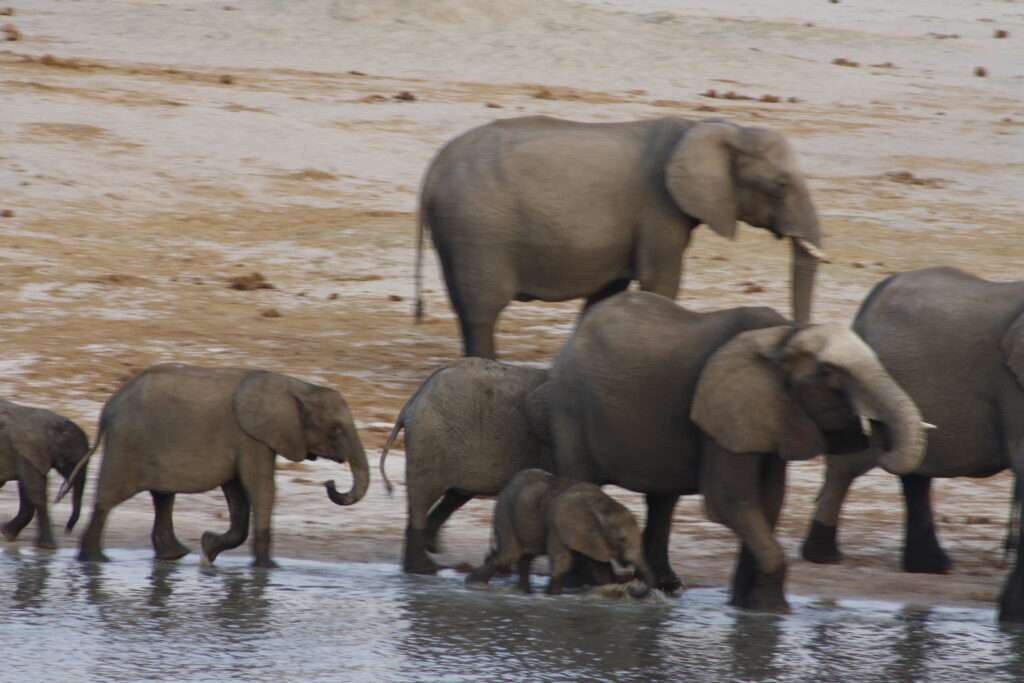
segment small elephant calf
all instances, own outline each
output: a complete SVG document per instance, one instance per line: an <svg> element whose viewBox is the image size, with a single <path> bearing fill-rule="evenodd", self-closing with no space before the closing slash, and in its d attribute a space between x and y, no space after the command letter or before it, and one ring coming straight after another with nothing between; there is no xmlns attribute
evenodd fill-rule
<svg viewBox="0 0 1024 683"><path fill-rule="evenodd" d="M381 475L390 493L391 487L384 470L387 453L401 429L406 429L406 476L408 517L403 555L403 570L408 573L430 574L437 571L437 566L427 553L437 551L439 529L453 513L476 496L496 496L517 472L526 468L547 466L549 457L543 384L547 378L547 370L509 365L479 358L465 358L442 367L428 377L402 409L383 449L380 461Z"/></svg>
<svg viewBox="0 0 1024 683"><path fill-rule="evenodd" d="M1 527L3 535L8 541L14 541L25 526L37 515L37 534L35 545L41 548L57 548L51 529L47 504L47 476L50 469L56 469L66 480L89 450L88 440L82 429L70 419L44 409L20 405L6 400L0 400L0 486L9 481L18 481L20 503L17 515ZM73 486L72 513L66 525L66 531L70 532L79 518L85 481L85 471Z"/></svg>
<svg viewBox="0 0 1024 683"><path fill-rule="evenodd" d="M178 559L190 551L174 535L172 512L176 493L198 493L221 487L230 512L230 528L225 534L204 533L201 539L203 557L211 563L220 552L240 546L249 534L250 516L254 527L255 566L272 567L270 522L275 493L274 477L276 453L294 462L321 457L340 463L348 462L354 479L351 491L335 491L333 480L326 485L331 500L340 506L356 503L364 496L370 480L367 459L347 404L339 392L277 373L239 368L208 368L172 363L152 366L124 384L105 404L101 413L96 445L105 444L92 516L80 543L79 560L105 561L100 542L108 515L115 506L142 491L150 491L156 515L151 537L158 559Z"/></svg>
<svg viewBox="0 0 1024 683"><path fill-rule="evenodd" d="M498 570L517 565L519 575L518 587L525 592L530 593L529 573L532 560L539 555L548 555L551 567L547 593L551 595L559 594L573 563L573 553L578 553L600 563L614 562L624 566L632 565L644 584L642 589L628 589L633 597L644 597L654 584L654 578L645 562L640 529L632 513L593 484L562 479L540 469L527 469L517 474L499 495L494 512L494 546L483 565L467 577L467 583L487 583Z"/></svg>

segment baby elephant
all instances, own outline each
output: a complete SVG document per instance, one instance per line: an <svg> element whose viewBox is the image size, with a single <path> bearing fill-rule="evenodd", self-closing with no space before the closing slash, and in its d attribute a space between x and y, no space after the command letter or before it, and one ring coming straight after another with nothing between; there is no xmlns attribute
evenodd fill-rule
<svg viewBox="0 0 1024 683"><path fill-rule="evenodd" d="M529 574L531 562L536 556L547 554L551 567L547 593L553 595L561 593L565 579L573 564L573 553L578 553L600 563L610 563L626 566L632 565L644 584L642 588L629 587L630 596L644 597L655 583L644 557L640 529L633 515L622 505L604 493L594 484L561 479L540 469L528 469L517 474L499 495L495 508L493 528L495 545L482 566L467 577L467 583L487 583L499 569L509 569L516 562L519 575L518 587L525 592L530 592Z"/></svg>
<svg viewBox="0 0 1024 683"><path fill-rule="evenodd" d="M101 441L105 444L92 517L80 543L80 561L106 560L101 550L101 537L110 509L143 490L150 492L155 510L152 540L158 559L178 559L189 551L174 535L172 516L175 493L199 493L221 486L229 507L230 529L224 534L204 533L201 540L204 558L212 562L220 552L242 545L248 535L251 509L255 527L254 550L256 566L273 566L270 556L270 521L275 492L274 479L275 453L295 462L322 457L338 462L349 462L353 477L352 491L337 493L333 481L326 483L330 500L341 505L355 504L364 496L369 484L368 462L347 404L337 391L271 372L234 368L205 368L179 364L161 364L148 369L126 383L103 405L94 452Z"/></svg>
<svg viewBox="0 0 1024 683"><path fill-rule="evenodd" d="M2 526L2 534L9 541L15 541L22 529L37 515L37 534L35 545L41 548L57 548L51 529L47 504L47 476L50 469L56 469L66 480L89 450L88 440L82 429L71 420L48 410L20 405L6 400L0 400L0 486L9 481L18 481L19 495L19 509L15 517ZM79 517L85 481L84 475L73 485L72 512L66 526L68 533L72 530Z"/></svg>
<svg viewBox="0 0 1024 683"><path fill-rule="evenodd" d="M382 452L380 463L382 477L390 493L391 486L383 469L387 453L400 431L406 429L406 476L408 517L403 555L403 570L409 573L435 573L438 567L426 552L436 552L439 530L451 514L476 496L496 496L520 469L547 466L546 412L542 386L548 376L546 370L514 366L477 358L465 358L440 368L427 378L402 409Z"/></svg>

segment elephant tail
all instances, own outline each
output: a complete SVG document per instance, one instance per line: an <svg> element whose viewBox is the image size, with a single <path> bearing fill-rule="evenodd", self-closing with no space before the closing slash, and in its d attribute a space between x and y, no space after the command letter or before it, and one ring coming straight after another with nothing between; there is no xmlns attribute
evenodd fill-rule
<svg viewBox="0 0 1024 683"><path fill-rule="evenodd" d="M393 486L386 474L385 461L388 453L399 433L405 426L406 412L408 407L412 401L409 401L400 412L384 446L383 446L379 462L379 470L387 492L389 496L393 494Z"/></svg>
<svg viewBox="0 0 1024 683"><path fill-rule="evenodd" d="M106 425L106 420L101 418L98 431L95 442L89 450L65 479L53 502L59 502L69 492L75 487L75 482L83 472L92 456L98 449L103 439ZM84 479L81 485L76 491L76 499L80 500L81 494L80 490L84 485ZM73 526L73 522L69 522L69 528ZM77 520L77 511L75 514Z"/></svg>

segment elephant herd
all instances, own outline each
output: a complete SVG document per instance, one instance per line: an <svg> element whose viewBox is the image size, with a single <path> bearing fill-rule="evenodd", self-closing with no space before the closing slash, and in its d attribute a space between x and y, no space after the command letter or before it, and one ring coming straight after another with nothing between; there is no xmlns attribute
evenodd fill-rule
<svg viewBox="0 0 1024 683"><path fill-rule="evenodd" d="M528 592L531 561L540 554L550 559L549 593L558 593L569 575L601 583L631 567L644 586L632 593L681 588L667 553L674 507L681 495L702 494L707 516L731 529L741 541L731 586L731 605L785 612L786 555L774 535L785 492L787 462L825 455L825 479L801 554L810 562L839 563L838 528L842 503L854 479L877 465L900 476L906 504L905 571L945 573L952 565L936 537L929 494L934 477L986 477L1012 467L1018 493L1024 476L1024 282L992 282L946 267L896 274L874 286L852 324L810 324L814 277L822 252L818 217L790 146L781 134L722 121L670 118L611 124L586 124L541 117L502 120L470 131L446 145L430 165L422 186L416 271L419 290L424 232L430 230L468 356L431 373L401 410L381 454L381 476L389 449L404 428L407 512L402 568L409 573L433 573L441 526L474 496L496 496L492 550L466 581L485 582L499 569L518 569L520 587ZM104 405L92 449L81 428L48 411L0 401L0 481L19 481L19 513L1 529L9 541L37 514L39 546L54 547L46 500L46 472L53 467L66 478L58 498L73 490L72 528L79 514L88 460L102 443L104 451L91 520L80 541L80 560L102 560L101 537L110 509L139 492L150 491L155 511L152 540L158 558L176 559L188 552L173 533L174 495L222 488L231 515L227 533L203 533L202 554L207 561L247 540L252 519L256 565L271 566L270 521L274 498L274 456L348 462L354 477L351 491L340 492L328 481L327 493L335 504L351 505L365 496L371 474L352 414L338 391L262 370L165 364L152 367L125 383ZM792 321L764 306L693 312L676 305L683 251L698 224L731 238L740 220L792 240ZM586 299L574 331L546 369L499 363L495 358L494 322L510 300L571 300ZM999 619L1024 622L1024 542L1013 537L1016 560L999 599ZM645 494L647 517L642 531L630 512L599 488L607 483ZM635 279L643 291L625 291Z"/></svg>

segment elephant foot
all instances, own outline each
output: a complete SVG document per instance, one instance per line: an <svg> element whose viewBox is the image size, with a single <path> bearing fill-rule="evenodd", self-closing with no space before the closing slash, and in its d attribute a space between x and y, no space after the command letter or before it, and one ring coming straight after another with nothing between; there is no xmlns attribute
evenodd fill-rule
<svg viewBox="0 0 1024 683"><path fill-rule="evenodd" d="M758 573L753 577L753 581L746 586L742 590L735 588L729 604L734 607L756 611L785 614L790 612L790 608L784 592L785 568L771 574Z"/></svg>
<svg viewBox="0 0 1024 683"><path fill-rule="evenodd" d="M807 535L801 547L801 555L807 561L820 564L838 564L844 558L837 545L837 526L827 525L816 520L813 520Z"/></svg>
<svg viewBox="0 0 1024 683"><path fill-rule="evenodd" d="M414 574L436 574L439 568L427 555L427 547L430 536L426 530L407 529L403 557L403 572Z"/></svg>
<svg viewBox="0 0 1024 683"><path fill-rule="evenodd" d="M944 574L949 572L952 566L952 562L948 555L936 543L906 545L903 555L903 568L905 572L914 573Z"/></svg>
<svg viewBox="0 0 1024 683"><path fill-rule="evenodd" d="M34 547L41 550L57 550L58 546L56 542L51 538L44 538L42 539L37 539L34 544Z"/></svg>
<svg viewBox="0 0 1024 683"><path fill-rule="evenodd" d="M156 560L177 560L192 552L189 548L180 543L177 539L173 539L173 542L159 543L161 544L154 543L155 553Z"/></svg>
<svg viewBox="0 0 1024 683"><path fill-rule="evenodd" d="M277 562L269 558L255 558L251 566L255 568L266 569L278 569L279 567Z"/></svg>
<svg viewBox="0 0 1024 683"><path fill-rule="evenodd" d="M484 585L488 583L494 572L492 568L485 564L469 573L466 577L465 581L466 585Z"/></svg>
<svg viewBox="0 0 1024 683"><path fill-rule="evenodd" d="M657 588L667 593L676 593L684 589L684 584L675 572L670 569L655 572L655 582L653 587Z"/></svg>
<svg viewBox="0 0 1024 683"><path fill-rule="evenodd" d="M97 549L80 549L76 559L81 562L109 562L109 557L104 554L103 552Z"/></svg>
<svg viewBox="0 0 1024 683"><path fill-rule="evenodd" d="M1014 622L1019 623L1024 622L1024 570L1018 568L1009 575L999 599L998 619L1002 622Z"/></svg>

